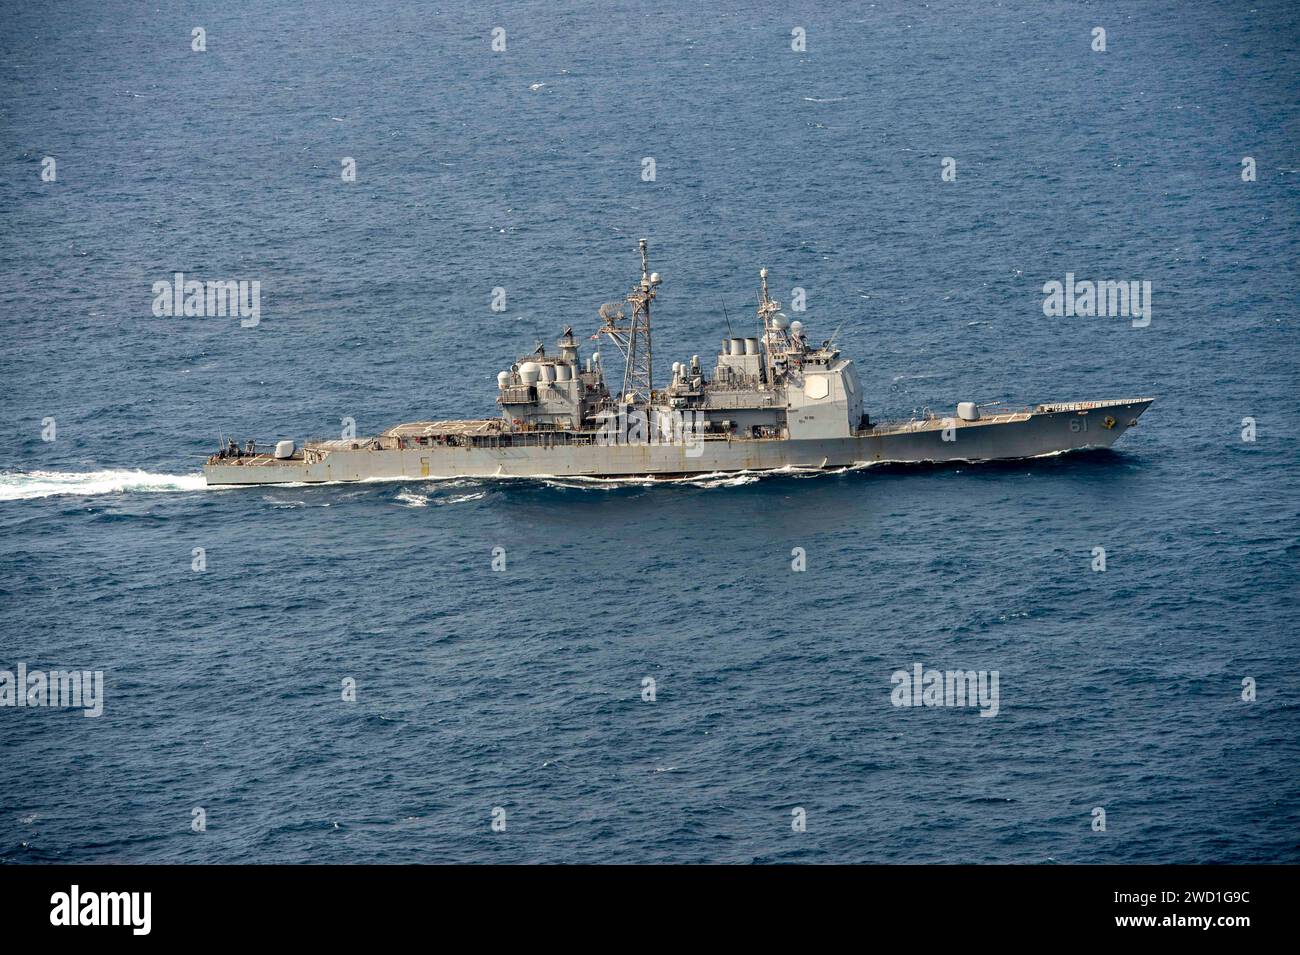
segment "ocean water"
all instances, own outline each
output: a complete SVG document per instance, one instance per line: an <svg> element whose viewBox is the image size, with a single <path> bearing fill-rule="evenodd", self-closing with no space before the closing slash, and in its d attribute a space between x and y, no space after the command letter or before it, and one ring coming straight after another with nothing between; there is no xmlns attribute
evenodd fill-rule
<svg viewBox="0 0 1300 955"><path fill-rule="evenodd" d="M530 3L496 7L315 3L0 5L0 324L0 668L103 670L104 712L0 707L0 862L1300 862L1297 406L1300 8L1286 2L792 4L774 8ZM715 478L667 485L465 480L206 491L197 468L219 438L335 436L348 416L363 435L403 420L494 415L495 372L571 324L584 338L636 277L640 236L665 280L655 312L658 365L715 352L726 323L752 324L758 267L768 266L778 300L806 289L805 324L855 357L874 418L951 408L957 400L1047 401L1153 395L1157 403L1113 451L993 465ZM151 285L174 274L261 282L261 322L153 316ZM1042 287L1066 276L1151 282L1151 320L1044 316ZM892 674L913 667L999 672L999 710L892 705Z"/></svg>

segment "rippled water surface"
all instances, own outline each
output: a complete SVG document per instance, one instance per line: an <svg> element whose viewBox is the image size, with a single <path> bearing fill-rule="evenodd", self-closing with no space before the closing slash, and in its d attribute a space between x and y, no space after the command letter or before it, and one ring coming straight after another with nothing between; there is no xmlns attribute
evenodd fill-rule
<svg viewBox="0 0 1300 955"><path fill-rule="evenodd" d="M553 3L494 11L331 0L303 5L4 4L0 43L0 324L0 668L104 670L104 714L0 707L0 861L474 861L1299 862L1297 576L1297 8L1289 3L794 5L767 14L670 3L603 10ZM1155 395L1154 406L1114 450L995 465L711 477L690 482L444 481L206 490L197 467L222 434L269 439L337 434L346 416L365 434L404 420L494 416L495 373L570 323L584 338L635 277L640 236L665 279L656 310L657 365L715 352L727 324L752 328L757 267L770 267L777 299L807 289L805 324L855 358L873 416L950 409L957 400L1049 401ZM261 281L261 321L153 317L151 288L173 274ZM1043 316L1042 284L1066 275L1153 283L1152 322ZM914 665L999 671L1000 712L891 705L891 674ZM807 29L807 52L790 50L792 27ZM1106 53L1089 48L1095 25L1107 28ZM490 311L493 288L508 289L507 311ZM341 181L341 158L357 160L357 182ZM496 25L507 29L507 51L489 50ZM57 182L41 182L44 157L57 159Z"/></svg>

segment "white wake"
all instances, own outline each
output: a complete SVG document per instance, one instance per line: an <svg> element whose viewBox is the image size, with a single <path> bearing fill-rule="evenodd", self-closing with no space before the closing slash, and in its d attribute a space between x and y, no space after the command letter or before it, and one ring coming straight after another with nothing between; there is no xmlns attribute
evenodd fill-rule
<svg viewBox="0 0 1300 955"><path fill-rule="evenodd" d="M14 501L64 495L69 496L91 496L129 492L167 492L204 490L207 486L202 472L180 475L151 473L136 469L115 469L84 472L48 471L12 472L0 472L0 501Z"/></svg>

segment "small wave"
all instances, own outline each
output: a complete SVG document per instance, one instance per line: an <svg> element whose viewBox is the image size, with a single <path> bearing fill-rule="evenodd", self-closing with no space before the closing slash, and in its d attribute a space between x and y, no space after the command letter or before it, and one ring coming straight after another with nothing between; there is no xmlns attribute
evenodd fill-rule
<svg viewBox="0 0 1300 955"><path fill-rule="evenodd" d="M687 483L700 488L729 487L738 487L757 482L762 478L759 473L747 471L743 472L718 472L692 477Z"/></svg>
<svg viewBox="0 0 1300 955"><path fill-rule="evenodd" d="M821 98L804 96L803 100L808 102L820 104L839 102L846 100L847 96Z"/></svg>
<svg viewBox="0 0 1300 955"><path fill-rule="evenodd" d="M941 376L937 373L927 373L902 374L895 376L891 379L892 382L933 379Z"/></svg>
<svg viewBox="0 0 1300 955"><path fill-rule="evenodd" d="M470 494L456 495L449 498L445 501L439 501L438 504L454 504L463 503L480 499L485 496L485 492L479 492Z"/></svg>
<svg viewBox="0 0 1300 955"><path fill-rule="evenodd" d="M272 496L265 496L261 499L270 505L272 509L295 509L301 507L329 507L331 502L312 503L302 500L291 500L283 499Z"/></svg>
<svg viewBox="0 0 1300 955"><path fill-rule="evenodd" d="M35 499L61 495L88 496L132 492L164 492L205 490L208 486L202 473L176 475L151 473L140 470L121 469L84 472L40 471L0 473L0 501Z"/></svg>
<svg viewBox="0 0 1300 955"><path fill-rule="evenodd" d="M538 476L534 478L510 478L506 480L516 480L522 482L537 480L547 487L553 488L586 490L590 489L607 490L636 487L649 487L657 483L669 483L667 478L657 482L650 477L626 478L606 478L576 475L562 478L556 477Z"/></svg>
<svg viewBox="0 0 1300 955"><path fill-rule="evenodd" d="M448 490L464 488L479 488L485 480L491 480L488 478L473 477L475 478L444 478L432 479L438 490Z"/></svg>
<svg viewBox="0 0 1300 955"><path fill-rule="evenodd" d="M674 477L655 477L650 475L630 477L594 477L590 476L515 478L510 480L527 481L536 480L548 487L572 489L608 489L646 487L665 485L683 485L708 489L712 488L745 486L768 478L788 477L803 478L842 473L866 467L874 466L877 462L860 462L838 468L803 467L791 465L778 468L757 470L717 471Z"/></svg>
<svg viewBox="0 0 1300 955"><path fill-rule="evenodd" d="M436 506L452 505L481 499L487 495L485 491L453 495L445 498L433 497L413 491L408 488L404 488L396 495L395 500L405 507L427 507L431 500ZM465 482L454 482L450 484L438 486L438 490L449 487L463 486Z"/></svg>

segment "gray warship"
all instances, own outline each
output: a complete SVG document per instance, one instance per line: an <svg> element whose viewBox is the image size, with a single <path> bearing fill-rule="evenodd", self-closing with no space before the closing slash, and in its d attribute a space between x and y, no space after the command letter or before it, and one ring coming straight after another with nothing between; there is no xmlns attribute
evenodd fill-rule
<svg viewBox="0 0 1300 955"><path fill-rule="evenodd" d="M874 421L864 412L862 387L851 359L842 356L833 339L814 342L802 322L789 320L769 294L766 269L761 269L755 337L726 337L710 377L697 356L671 365L671 380L660 389L654 385L651 312L662 278L648 267L646 241L640 240L641 277L624 301L601 305L596 338L607 338L622 356L621 388L612 393L599 351L582 358L571 327L565 329L552 356L541 346L497 375L499 416L491 419L428 421L399 424L373 437L306 441L280 440L268 451L230 441L203 465L208 485L245 485L468 477L497 478L678 479L729 473L844 469L887 463L969 462L1032 458L1081 449L1110 447L1139 420L1153 398L1044 403L1023 409L961 401L946 416L930 412L908 420Z"/></svg>

